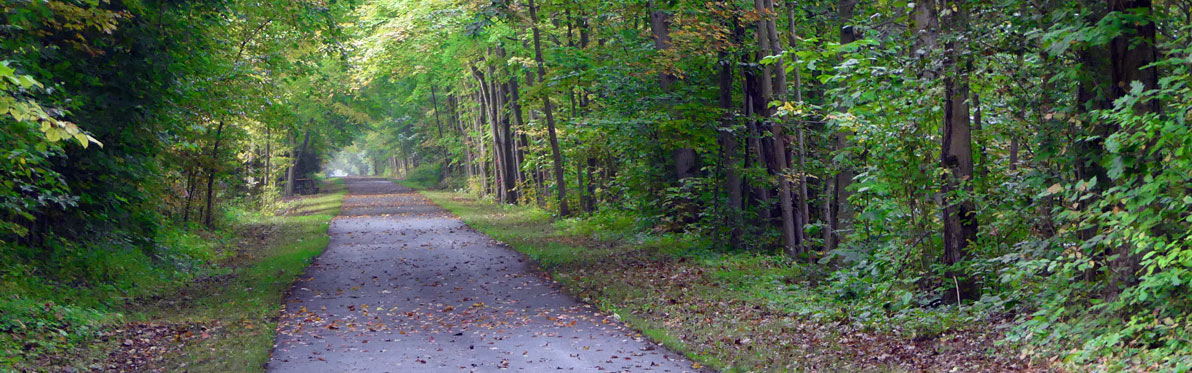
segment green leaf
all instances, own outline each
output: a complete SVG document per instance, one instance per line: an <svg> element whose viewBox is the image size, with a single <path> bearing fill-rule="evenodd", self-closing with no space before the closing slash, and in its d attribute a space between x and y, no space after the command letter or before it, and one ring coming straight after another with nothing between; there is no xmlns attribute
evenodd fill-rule
<svg viewBox="0 0 1192 373"><path fill-rule="evenodd" d="M1114 180L1116 180L1120 178L1124 172L1124 166L1122 158L1119 156L1112 159L1110 168L1107 171L1107 176Z"/></svg>

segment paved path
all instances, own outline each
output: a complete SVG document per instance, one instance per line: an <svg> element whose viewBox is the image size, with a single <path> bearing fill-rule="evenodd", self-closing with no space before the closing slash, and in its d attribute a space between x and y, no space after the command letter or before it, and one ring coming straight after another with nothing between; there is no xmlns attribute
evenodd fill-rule
<svg viewBox="0 0 1192 373"><path fill-rule="evenodd" d="M349 178L342 211L329 227L330 245L288 293L268 371L275 372L319 372L368 371L372 372L439 371L648 371L671 372L690 371L693 364L674 353L641 337L609 316L569 298L516 252L467 227L461 220L409 189L383 179Z"/></svg>

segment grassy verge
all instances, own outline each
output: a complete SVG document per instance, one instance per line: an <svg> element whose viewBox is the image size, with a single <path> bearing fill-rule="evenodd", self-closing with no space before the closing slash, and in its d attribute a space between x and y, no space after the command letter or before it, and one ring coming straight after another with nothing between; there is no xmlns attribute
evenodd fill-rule
<svg viewBox="0 0 1192 373"><path fill-rule="evenodd" d="M816 293L812 284L799 283L809 276L777 254L720 252L695 237L636 233L628 228L627 217L610 216L554 221L549 214L532 207L488 204L454 192L422 191L425 196L462 218L466 223L530 256L576 297L617 315L633 328L704 365L727 371L821 370L870 371L930 371L964 367L976 370L999 370L1022 369L1022 362L992 347L998 335L935 326L932 332L933 325L913 326L911 333L898 333L899 324L879 331L858 320L861 312L849 309L848 304ZM827 320L817 315L836 315Z"/></svg>
<svg viewBox="0 0 1192 373"><path fill-rule="evenodd" d="M248 212L237 217L237 253L224 265L231 270L225 275L194 283L180 293L181 297L162 299L139 307L133 318L146 325L182 325L173 334L188 335L177 349L178 353L164 359L159 366L171 370L181 368L194 372L260 371L268 360L284 295L291 285L310 263L327 246L329 238L326 234L329 223L338 213L345 192L340 180L335 184L324 186L325 193L295 199L287 202L282 214L271 216Z"/></svg>
<svg viewBox="0 0 1192 373"><path fill-rule="evenodd" d="M165 258L152 262L128 253L133 260L100 266L90 263L90 268L126 268L130 271L115 278L133 281L134 285L86 287L61 285L58 293L28 284L6 275L0 305L0 359L0 372L7 366L17 370L61 370L66 369L115 371L180 370L199 372L260 371L268 359L284 294L313 258L321 253L329 241L326 231L330 220L338 213L345 190L340 180L324 185L324 193L283 201L277 214L266 214L230 208L223 229L216 231L173 232L158 240L180 259ZM121 259L120 252L99 257L105 260Z"/></svg>

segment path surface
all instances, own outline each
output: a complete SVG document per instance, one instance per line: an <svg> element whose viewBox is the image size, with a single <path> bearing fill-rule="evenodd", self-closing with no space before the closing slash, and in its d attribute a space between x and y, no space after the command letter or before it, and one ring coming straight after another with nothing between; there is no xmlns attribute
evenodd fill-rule
<svg viewBox="0 0 1192 373"><path fill-rule="evenodd" d="M383 179L349 178L342 211L329 227L330 245L289 292L280 322L276 344L268 368L270 372L409 371L481 371L514 370L537 372L564 370L581 371L648 371L673 372L690 371L693 364L672 352L641 337L611 317L569 298L516 252L467 227L461 220L409 189Z"/></svg>

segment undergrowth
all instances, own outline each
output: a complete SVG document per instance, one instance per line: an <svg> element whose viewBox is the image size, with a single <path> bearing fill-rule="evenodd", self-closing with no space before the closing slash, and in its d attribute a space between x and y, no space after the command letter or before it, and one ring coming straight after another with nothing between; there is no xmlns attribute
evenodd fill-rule
<svg viewBox="0 0 1192 373"><path fill-rule="evenodd" d="M20 370L71 367L87 370L120 369L118 365L106 365L109 355L120 349L114 330L130 330L147 325L203 325L213 331L181 344L185 355L149 357L161 368L186 367L192 371L237 371L262 369L271 348L276 315L285 291L305 267L327 245L326 224L338 213L343 186L333 186L323 194L275 204L283 214L261 213L234 206L227 208L219 230L203 230L198 227L166 226L149 251L116 237L83 244L59 241L40 251L4 242L0 248L0 366Z"/></svg>

